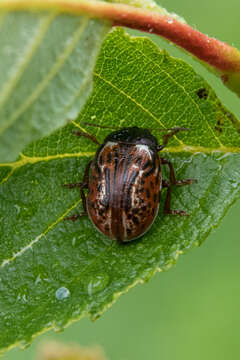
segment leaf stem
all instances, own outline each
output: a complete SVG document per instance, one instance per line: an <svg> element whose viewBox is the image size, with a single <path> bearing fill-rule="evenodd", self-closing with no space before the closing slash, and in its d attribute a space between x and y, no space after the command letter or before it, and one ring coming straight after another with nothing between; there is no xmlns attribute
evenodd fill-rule
<svg viewBox="0 0 240 360"><path fill-rule="evenodd" d="M216 74L221 77L223 83L240 96L240 54L239 50L225 43L210 37L194 29L187 24L180 21L174 17L162 14L157 12L123 4L116 4L92 0L19 0L2 0L0 3L0 11L13 10L50 10L77 15L83 14L95 18L104 19L110 21L113 26L123 26L159 35L169 40L180 47L186 50L206 64Z"/></svg>

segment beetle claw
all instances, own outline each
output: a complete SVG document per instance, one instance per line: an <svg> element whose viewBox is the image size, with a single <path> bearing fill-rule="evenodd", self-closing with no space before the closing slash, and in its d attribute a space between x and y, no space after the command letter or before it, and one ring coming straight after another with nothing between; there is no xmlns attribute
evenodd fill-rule
<svg viewBox="0 0 240 360"><path fill-rule="evenodd" d="M163 212L167 215L175 215L186 216L190 216L186 211L182 210L167 210L169 211L165 211Z"/></svg>
<svg viewBox="0 0 240 360"><path fill-rule="evenodd" d="M82 187L82 183L69 183L67 184L62 184L63 187L68 187L66 188L72 189L76 187Z"/></svg>
<svg viewBox="0 0 240 360"><path fill-rule="evenodd" d="M67 221L69 221L67 220L75 222L76 220L82 217L87 215L87 213L85 212L81 212L83 213L73 215L68 217L66 217L62 220Z"/></svg>

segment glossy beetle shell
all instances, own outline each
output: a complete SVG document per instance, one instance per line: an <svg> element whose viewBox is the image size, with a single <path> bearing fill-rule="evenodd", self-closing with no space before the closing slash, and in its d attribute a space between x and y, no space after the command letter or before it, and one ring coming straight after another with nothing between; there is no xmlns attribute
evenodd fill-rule
<svg viewBox="0 0 240 360"><path fill-rule="evenodd" d="M171 187L196 184L198 180L189 178L180 180L176 179L173 165L168 159L158 156L158 152L167 146L169 138L180 132L190 130L183 127L177 127L165 130L171 132L164 134L162 144L158 145L158 140L150 133L149 129L134 127L129 127L110 133L105 139L102 146L93 135L80 131L75 131L74 134L78 136L84 136L100 146L93 161L89 162L86 166L82 182L62 184L70 189L79 188L83 207L83 213L72 215L64 219L74 221L83 216L88 215L95 226L100 232L122 243L136 239L145 233L152 224L158 212L161 191L163 187L167 189L167 193L162 212L167 215L189 216L185 210L171 210ZM168 165L170 180L162 179L161 165ZM87 201L83 190L88 189Z"/></svg>
<svg viewBox="0 0 240 360"><path fill-rule="evenodd" d="M161 163L156 148L158 144L156 139L148 131L146 138L141 134L124 133L121 131L112 134L106 138L104 143L98 151L91 165L89 178L87 202L87 209L90 219L99 231L109 237L117 240L121 242L126 242L138 238L146 232L152 224L158 212L159 204L159 199L162 186Z"/></svg>

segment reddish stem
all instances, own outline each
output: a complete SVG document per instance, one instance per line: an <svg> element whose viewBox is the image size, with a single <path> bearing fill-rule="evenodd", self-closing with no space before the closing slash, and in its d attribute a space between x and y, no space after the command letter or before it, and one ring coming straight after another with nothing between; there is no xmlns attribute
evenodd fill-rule
<svg viewBox="0 0 240 360"><path fill-rule="evenodd" d="M51 9L59 12L70 13L73 15L81 14L85 14L90 17L110 20L115 27L117 25L157 34L171 41L177 45L183 48L201 60L214 68L220 75L224 83L239 94L240 92L240 52L229 45L214 38L211 38L192 28L188 25L179 21L173 17L168 16L152 11L122 4L116 4L99 1L80 0L76 1L66 0L0 0L0 10L8 10L6 9L19 10L34 9L47 10Z"/></svg>
<svg viewBox="0 0 240 360"><path fill-rule="evenodd" d="M125 26L143 31L150 32L162 36L191 53L201 60L221 71L240 71L240 55L237 49L234 48L225 43L210 37L192 28L188 24L181 23L171 17L163 16L157 14L144 12L144 14L137 14L130 19L123 18L114 21L114 25L118 25Z"/></svg>

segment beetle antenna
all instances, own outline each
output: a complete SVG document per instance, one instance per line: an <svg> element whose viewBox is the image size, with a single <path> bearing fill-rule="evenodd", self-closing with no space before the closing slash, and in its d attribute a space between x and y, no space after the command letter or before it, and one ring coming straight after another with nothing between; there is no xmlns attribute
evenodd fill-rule
<svg viewBox="0 0 240 360"><path fill-rule="evenodd" d="M190 131L190 129L188 128L180 127L176 127L174 128L166 128L162 129L158 128L149 128L150 131L158 131L162 132L169 131L175 131L177 129L181 129L176 132L181 131Z"/></svg>
<svg viewBox="0 0 240 360"><path fill-rule="evenodd" d="M163 144L158 146L157 149L157 151L160 151L167 146L169 139L177 133L181 131L190 131L190 129L188 128L180 127L176 127L170 130L172 131L170 133L163 136Z"/></svg>
<svg viewBox="0 0 240 360"><path fill-rule="evenodd" d="M162 132L169 131L174 131L174 133L180 131L187 131L191 130L188 128L180 127L177 127L173 128L162 128L164 129L158 128L148 128L149 131L158 131ZM104 129L108 129L112 130L113 129L119 130L123 127L107 126L101 125L94 123L82 122L82 125L93 126L91 127L96 127Z"/></svg>

